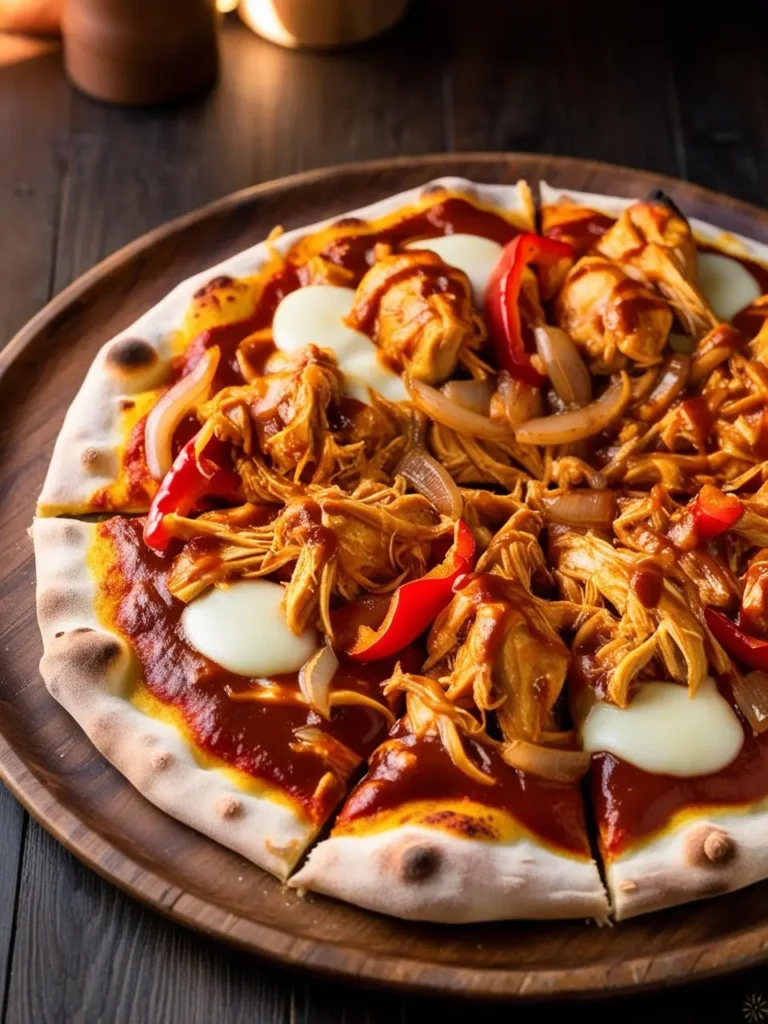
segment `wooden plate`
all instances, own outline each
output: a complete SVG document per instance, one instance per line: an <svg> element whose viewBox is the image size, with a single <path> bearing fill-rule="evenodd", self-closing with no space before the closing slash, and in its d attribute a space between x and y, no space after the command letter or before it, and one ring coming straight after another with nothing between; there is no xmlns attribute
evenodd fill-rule
<svg viewBox="0 0 768 1024"><path fill-rule="evenodd" d="M276 223L289 229L372 201L444 174L458 174L480 181L511 182L522 176L583 190L638 196L662 184L686 212L768 243L768 215L735 200L652 174L585 162L544 157L490 154L417 158L332 168L285 179L238 193L144 236L79 279L36 316L0 355L0 557L3 561L0 588L0 776L31 814L75 854L105 878L179 922L280 961L335 975L426 990L490 997L597 994L665 985L758 962L768 944L768 882L731 895L603 929L580 923L515 923L453 927L398 922L319 897L300 898L252 865L168 817L144 800L99 756L65 712L48 695L37 672L41 646L34 614L34 567L27 529L61 420L98 347L163 296L175 283L264 237Z"/></svg>

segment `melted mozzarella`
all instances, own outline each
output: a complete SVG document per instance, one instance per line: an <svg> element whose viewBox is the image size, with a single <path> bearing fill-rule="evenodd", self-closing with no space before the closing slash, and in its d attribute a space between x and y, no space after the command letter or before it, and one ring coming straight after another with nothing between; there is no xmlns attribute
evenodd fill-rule
<svg viewBox="0 0 768 1024"><path fill-rule="evenodd" d="M480 236L468 234L453 234L430 239L419 240L408 244L407 248L428 250L437 254L447 264L463 271L469 279L472 288L474 304L479 307L484 306L484 297L489 277L501 254L502 245Z"/></svg>
<svg viewBox="0 0 768 1024"><path fill-rule="evenodd" d="M623 710L610 703L598 702L592 707L585 720L582 732L585 750L592 752L608 752L648 772L689 777L717 772L732 762L742 746L744 733L736 714L721 695L712 679L705 679L691 699L685 686L667 682L643 683L628 707Z"/></svg>
<svg viewBox="0 0 768 1024"><path fill-rule="evenodd" d="M729 322L735 314L753 302L762 293L759 284L745 266L737 260L719 253L706 252L698 254L698 274L700 288L719 318Z"/></svg>
<svg viewBox="0 0 768 1024"><path fill-rule="evenodd" d="M317 649L317 637L312 629L297 637L288 627L281 605L284 589L276 583L258 579L239 581L226 586L212 588L190 603L181 615L182 627L188 641L198 651L231 672L250 677L267 677L297 671Z"/></svg>
<svg viewBox="0 0 768 1024"><path fill-rule="evenodd" d="M391 401L403 401L408 398L401 377L384 366L376 345L364 334L348 326L343 319L351 311L355 293L353 289L324 285L311 285L289 293L278 305L273 320L273 339L277 348L286 354L297 354L311 343L333 352L346 379L346 391L351 397L368 402L368 386Z"/></svg>

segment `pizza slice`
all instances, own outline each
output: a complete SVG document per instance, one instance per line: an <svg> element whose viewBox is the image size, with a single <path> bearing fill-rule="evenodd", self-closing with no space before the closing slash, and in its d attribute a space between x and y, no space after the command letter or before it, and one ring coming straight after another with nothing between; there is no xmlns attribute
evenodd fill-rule
<svg viewBox="0 0 768 1024"><path fill-rule="evenodd" d="M551 544L565 593L604 607L586 617L574 636L571 705L585 751L593 752L590 786L608 887L617 920L743 887L768 876L768 691L761 673L744 676L737 663L756 664L748 645L761 650L766 667L765 641L748 639L717 606L731 608L738 591L735 575L716 557L728 549L733 567L748 565L748 553L768 535L768 519L754 511L754 502L713 501L712 490L702 492L712 511L697 497L686 507L639 496L625 499L614 529L626 546L616 547L600 536L563 529ZM717 520L717 509L732 513Z"/></svg>
<svg viewBox="0 0 768 1024"><path fill-rule="evenodd" d="M247 385L269 374L292 372L311 343L324 352L339 372L343 395L360 406L369 402L370 389L389 402L407 399L400 374L407 361L412 375L430 382L449 375L457 363L477 367L476 351L485 334L473 306L480 307L488 276L505 243L521 231L533 230L533 200L526 182L508 186L480 185L448 177L316 225L282 234L277 229L269 239L186 281L101 350L67 413L38 503L38 516L118 511L146 513L172 463L201 424L199 415L207 400L228 387ZM262 406L276 409L275 392L265 385Z"/></svg>
<svg viewBox="0 0 768 1024"><path fill-rule="evenodd" d="M173 593L172 561L153 551L142 539L142 519L116 516L97 524L58 518L34 520L33 535L38 571L38 615L45 647L40 671L52 695L65 707L100 751L147 798L168 813L284 879L346 791L348 778L386 735L395 717L378 684L390 674L393 662L343 663L335 676L332 715L322 716L309 704L299 684L298 672L319 650L319 636L313 626L292 633L282 610L283 587L271 580L244 579L185 603Z"/></svg>
<svg viewBox="0 0 768 1024"><path fill-rule="evenodd" d="M406 714L372 758L368 773L347 800L328 838L315 847L290 884L335 896L373 910L407 918L455 923L495 919L589 917L604 920L609 908L588 839L579 780L589 766L589 755L575 748L573 734L560 729L558 700L568 672L569 654L554 624L562 625L574 611L568 603L545 602L533 592L545 570L537 536L542 524L536 514L521 506L500 529L478 561L477 570L454 584L455 596L437 618L428 637L427 676L396 670L383 692L406 694Z"/></svg>

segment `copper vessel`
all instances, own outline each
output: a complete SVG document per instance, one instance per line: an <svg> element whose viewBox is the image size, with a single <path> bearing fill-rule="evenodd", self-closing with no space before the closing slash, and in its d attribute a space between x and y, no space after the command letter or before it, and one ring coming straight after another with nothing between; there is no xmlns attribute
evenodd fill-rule
<svg viewBox="0 0 768 1024"><path fill-rule="evenodd" d="M210 85L215 78L218 64L215 0L65 0L62 23L66 68L71 81L83 91L96 98L114 103L146 105L171 101Z"/></svg>
<svg viewBox="0 0 768 1024"><path fill-rule="evenodd" d="M246 24L258 34L282 46L292 48L328 48L354 44L370 38L388 29L402 17L407 7L407 0L240 0L239 13Z"/></svg>

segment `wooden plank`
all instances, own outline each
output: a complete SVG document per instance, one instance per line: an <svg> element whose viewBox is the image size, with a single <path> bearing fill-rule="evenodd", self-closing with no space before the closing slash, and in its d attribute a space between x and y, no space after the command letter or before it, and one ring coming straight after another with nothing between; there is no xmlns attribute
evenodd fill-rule
<svg viewBox="0 0 768 1024"><path fill-rule="evenodd" d="M647 46L636 41L637 10L615 5L607 15L604 5L545 0L534 4L492 5L480 3L460 3L455 6L452 37L456 53L452 64L453 148L534 151L604 160L676 175L680 170L679 133L672 85L671 60L665 37L663 5L652 2L644 6L641 20L653 42Z"/></svg>
<svg viewBox="0 0 768 1024"><path fill-rule="evenodd" d="M60 72L60 56L49 44L44 47L8 37L0 69L0 198L4 240L0 250L0 348L47 300L50 293L61 178L65 169L68 131L68 92ZM0 789L0 982L3 1008L17 922L15 910L22 850L27 815L7 791ZM28 574L29 568L25 554L6 560L0 570L0 590Z"/></svg>
<svg viewBox="0 0 768 1024"><path fill-rule="evenodd" d="M683 134L686 176L699 183L761 205L768 205L768 70L765 59L765 41L768 30L768 12L764 5L736 5L727 17L702 4L693 18L685 5L670 5L675 75Z"/></svg>
<svg viewBox="0 0 768 1024"><path fill-rule="evenodd" d="M333 54L289 52L259 39L237 20L224 23L221 81L209 95L172 109L137 110L108 107L76 94L73 99L71 163L59 242L55 286L57 291L104 256L150 228L227 193L266 180L327 163L443 149L444 139L441 91L441 57L417 61L418 44L428 33L428 26L417 10L395 39L391 35L352 50ZM435 95L435 105L424 104L423 95ZM414 77L403 73L412 64Z"/></svg>
<svg viewBox="0 0 768 1024"><path fill-rule="evenodd" d="M58 1024L77 1021L111 1024L145 1024L159 1020L167 1024L202 1024L226 1020L228 1024L288 1024L290 980L286 972L260 964L226 947L174 925L131 900L84 867L33 821L26 847L20 903L24 917L20 922L6 1018L16 1024Z"/></svg>

